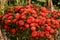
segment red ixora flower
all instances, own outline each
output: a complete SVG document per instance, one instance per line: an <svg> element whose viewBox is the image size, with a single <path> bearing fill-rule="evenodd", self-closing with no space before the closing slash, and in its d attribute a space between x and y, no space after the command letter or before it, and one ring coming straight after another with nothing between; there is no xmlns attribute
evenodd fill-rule
<svg viewBox="0 0 60 40"><path fill-rule="evenodd" d="M33 37L37 37L38 32L37 31L33 31L31 35Z"/></svg>
<svg viewBox="0 0 60 40"><path fill-rule="evenodd" d="M5 24L8 24L13 21L9 20L5 20Z"/></svg>
<svg viewBox="0 0 60 40"><path fill-rule="evenodd" d="M15 14L15 19L19 19L20 18L20 14L18 13Z"/></svg>
<svg viewBox="0 0 60 40"><path fill-rule="evenodd" d="M11 28L11 33L14 34L16 33L16 29L14 27L12 30Z"/></svg>
<svg viewBox="0 0 60 40"><path fill-rule="evenodd" d="M7 25L4 25L5 30L6 29L7 29L11 28Z"/></svg>
<svg viewBox="0 0 60 40"><path fill-rule="evenodd" d="M19 25L21 25L19 26L24 25L24 21L23 20L19 20Z"/></svg>

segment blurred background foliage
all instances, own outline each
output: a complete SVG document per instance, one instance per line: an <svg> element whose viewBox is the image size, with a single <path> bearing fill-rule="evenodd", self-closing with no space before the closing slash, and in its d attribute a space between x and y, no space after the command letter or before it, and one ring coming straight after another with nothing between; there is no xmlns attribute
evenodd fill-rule
<svg viewBox="0 0 60 40"><path fill-rule="evenodd" d="M57 9L59 9L60 7L60 0L52 0L53 6ZM40 6L44 6L44 2L45 4L46 0L32 0L32 3L42 5Z"/></svg>
<svg viewBox="0 0 60 40"><path fill-rule="evenodd" d="M8 0L8 5L21 5L21 4L25 5L26 4L25 1L27 0L20 0L20 3L18 4L16 4L16 0ZM47 1L45 0L31 0L31 3L42 6L44 6L44 3ZM52 0L52 2L55 8L58 8L56 9L60 8L60 0Z"/></svg>
<svg viewBox="0 0 60 40"><path fill-rule="evenodd" d="M5 8L2 10L5 10L7 6L11 5L9 6L13 5L11 6L22 5L26 5L28 2L28 0L18 0L18 4L17 5L17 0L7 0L7 2L5 4ZM36 5L37 6L41 7L44 6L45 6L46 0L31 0L31 3ZM53 5L55 9L60 9L60 0L52 0ZM26 2L27 2L27 3L26 4ZM0 0L0 1L1 1L1 0ZM0 3L1 4L1 2ZM1 6L1 5L0 5L0 6Z"/></svg>

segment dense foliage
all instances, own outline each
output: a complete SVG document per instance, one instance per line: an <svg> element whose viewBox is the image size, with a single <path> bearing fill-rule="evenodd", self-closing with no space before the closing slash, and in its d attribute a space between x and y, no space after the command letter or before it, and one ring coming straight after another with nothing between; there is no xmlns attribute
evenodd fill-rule
<svg viewBox="0 0 60 40"><path fill-rule="evenodd" d="M18 5L26 5L26 1L24 0L19 0L21 1L17 4L16 0L8 0L7 6L8 5L15 5L13 6ZM41 7L41 6L45 6L46 0L31 0L31 3L37 5ZM60 7L60 0L52 0L52 4L53 3L55 9L59 9ZM27 0L27 2L28 2L28 1ZM6 5L5 4L5 6L6 6Z"/></svg>
<svg viewBox="0 0 60 40"><path fill-rule="evenodd" d="M32 0L32 4L34 1L34 4L39 4L43 6L46 1L47 0ZM52 2L55 8L58 8L56 9L60 8L60 0L52 0Z"/></svg>

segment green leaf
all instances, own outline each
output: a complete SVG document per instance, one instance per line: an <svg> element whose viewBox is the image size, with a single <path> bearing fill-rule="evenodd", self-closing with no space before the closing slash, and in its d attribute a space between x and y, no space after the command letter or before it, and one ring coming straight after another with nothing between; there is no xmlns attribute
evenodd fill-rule
<svg viewBox="0 0 60 40"><path fill-rule="evenodd" d="M60 5L60 2L58 2L58 5Z"/></svg>
<svg viewBox="0 0 60 40"><path fill-rule="evenodd" d="M46 0L36 0L42 2L46 2Z"/></svg>
<svg viewBox="0 0 60 40"><path fill-rule="evenodd" d="M28 39L30 35L31 31L30 33L30 28L29 28L25 30L24 29L21 33L22 35L22 39Z"/></svg>

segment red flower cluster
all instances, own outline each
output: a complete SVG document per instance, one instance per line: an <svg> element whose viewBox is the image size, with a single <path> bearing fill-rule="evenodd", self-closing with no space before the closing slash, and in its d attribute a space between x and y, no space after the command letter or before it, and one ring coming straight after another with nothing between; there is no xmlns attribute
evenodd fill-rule
<svg viewBox="0 0 60 40"><path fill-rule="evenodd" d="M24 7L25 6L19 6L9 7L7 11L7 14L1 15L0 18L2 21L3 23L4 21L3 28L5 29L9 32L13 34L17 34L15 33L18 32L28 29L26 28L30 28L31 32L30 36L33 37L39 37L37 38L41 37L45 37L45 36L49 38L50 38L54 35L52 34L58 33L58 32L57 28L58 29L60 25L60 12L56 10L55 9L52 13L44 7L43 7L39 9L39 8L34 6L34 5L31 4Z"/></svg>

